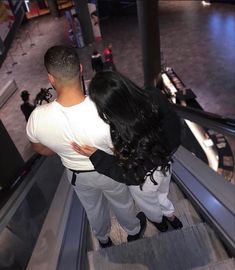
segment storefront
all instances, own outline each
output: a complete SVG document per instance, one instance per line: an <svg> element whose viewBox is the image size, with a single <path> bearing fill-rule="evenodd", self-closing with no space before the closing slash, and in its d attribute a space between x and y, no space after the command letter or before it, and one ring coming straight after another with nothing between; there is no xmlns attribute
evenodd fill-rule
<svg viewBox="0 0 235 270"><path fill-rule="evenodd" d="M4 60L7 52L11 44L17 30L21 24L25 15L24 2L16 0L4 0L0 2L0 67Z"/></svg>
<svg viewBox="0 0 235 270"><path fill-rule="evenodd" d="M28 0L24 0L27 12L26 13L26 17L29 19L43 15L50 13L51 7L53 8L52 5L59 11L60 10L71 8L73 5L73 1L71 0Z"/></svg>

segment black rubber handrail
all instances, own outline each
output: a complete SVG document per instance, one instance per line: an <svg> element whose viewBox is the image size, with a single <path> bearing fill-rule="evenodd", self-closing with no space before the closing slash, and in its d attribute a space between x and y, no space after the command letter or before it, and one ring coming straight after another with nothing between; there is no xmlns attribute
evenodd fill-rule
<svg viewBox="0 0 235 270"><path fill-rule="evenodd" d="M186 107L176 104L174 104L174 108L180 117L194 122L204 127L213 129L214 130L224 134L235 136L235 121L234 119L222 117L218 115L200 110L192 108Z"/></svg>
<svg viewBox="0 0 235 270"><path fill-rule="evenodd" d="M35 165L39 159L42 160L46 159L45 158L38 154L34 154L22 167L15 176L12 180L9 185L4 188L4 189L0 191L0 210L9 199L18 187L24 180L30 172L34 169Z"/></svg>
<svg viewBox="0 0 235 270"><path fill-rule="evenodd" d="M30 172L33 166L38 159L42 157L42 156L36 153L34 154L33 155L33 156L28 159L23 166L19 171L15 178L15 181L12 181L12 183L10 187L9 188L11 189L23 178Z"/></svg>

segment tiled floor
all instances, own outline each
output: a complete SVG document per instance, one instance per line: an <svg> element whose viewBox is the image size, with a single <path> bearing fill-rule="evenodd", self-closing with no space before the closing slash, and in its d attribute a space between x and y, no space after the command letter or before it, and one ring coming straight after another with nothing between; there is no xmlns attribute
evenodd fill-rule
<svg viewBox="0 0 235 270"><path fill-rule="evenodd" d="M43 57L48 47L57 44L65 43L64 34L65 24L65 20L63 17L59 19L54 19L49 16L41 17L38 25L36 21L31 21L27 24L22 26L17 35L19 36L22 44L18 44L16 40L14 42L10 51L14 59L17 63L17 65L11 66L11 59L8 53L8 57L0 71L1 87L7 83L10 80L15 79L18 89L10 98L0 111L0 117L21 154L25 160L32 154L32 151L29 143L26 137L25 128L26 125L24 117L20 109L21 100L20 93L22 90L27 89L30 93L31 102L35 97L38 92L39 92L41 87L47 87L48 85L47 75L43 65ZM8 68L12 70L12 74L6 74L5 69L7 63ZM35 46L31 47L31 42L27 34L28 31ZM28 55L22 55L22 50L20 46L21 45L23 49Z"/></svg>
<svg viewBox="0 0 235 270"><path fill-rule="evenodd" d="M199 102L205 110L229 117L235 118L235 12L235 5L225 4L214 4L204 8L199 1L160 1L160 17L161 43L164 61L175 70L184 83L196 93ZM49 15L33 21L21 27L19 35L22 41L22 45L27 54L23 56L19 45L15 43L11 52L18 64L11 68L11 57L7 58L6 62L8 67L12 69L12 73L7 75L4 65L0 71L1 88L9 79L15 79L19 89L0 110L0 117L23 157L27 159L32 153L30 146L25 135L25 120L19 108L20 104L20 93L24 88L31 92L31 100L41 88L48 86L47 76L43 64L43 56L48 47L57 44L63 44L67 43L65 18L53 19ZM143 80L137 16L134 15L104 20L101 24L102 28L103 42L93 45L100 51L104 45L111 42L113 46L115 64L119 70L142 86ZM92 75L90 64L90 57L93 47L89 46L78 51L85 71L85 79L89 79ZM28 30L35 46L31 47Z"/></svg>

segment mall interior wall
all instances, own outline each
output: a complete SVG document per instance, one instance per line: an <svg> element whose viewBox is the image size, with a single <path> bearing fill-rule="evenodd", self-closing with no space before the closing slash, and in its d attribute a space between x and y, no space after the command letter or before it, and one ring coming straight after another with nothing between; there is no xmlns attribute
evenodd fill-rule
<svg viewBox="0 0 235 270"><path fill-rule="evenodd" d="M0 38L0 68L2 64L7 55L7 53L11 46L13 40L16 34L16 33L25 17L25 9L24 2L22 1L13 1L17 4L13 4L13 2L12 0L8 0L10 6L12 10L12 12L15 18L14 17L14 22L5 39L6 40L1 40Z"/></svg>

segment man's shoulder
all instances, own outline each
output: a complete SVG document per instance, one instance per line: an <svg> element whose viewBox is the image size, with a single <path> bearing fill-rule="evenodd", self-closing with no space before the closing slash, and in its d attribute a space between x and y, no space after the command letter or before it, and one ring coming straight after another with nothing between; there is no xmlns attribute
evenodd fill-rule
<svg viewBox="0 0 235 270"><path fill-rule="evenodd" d="M47 103L36 107L37 110L40 111L44 111L51 110L56 107L54 105L56 104L53 102L50 103Z"/></svg>
<svg viewBox="0 0 235 270"><path fill-rule="evenodd" d="M96 108L96 107L95 103L91 100L89 96L86 96L84 104L88 107L92 107Z"/></svg>
<svg viewBox="0 0 235 270"><path fill-rule="evenodd" d="M54 106L55 107L53 103L54 102L46 104L45 104L38 106L33 110L32 114L35 116L37 115L38 116L47 114L51 113L52 110L54 110Z"/></svg>

